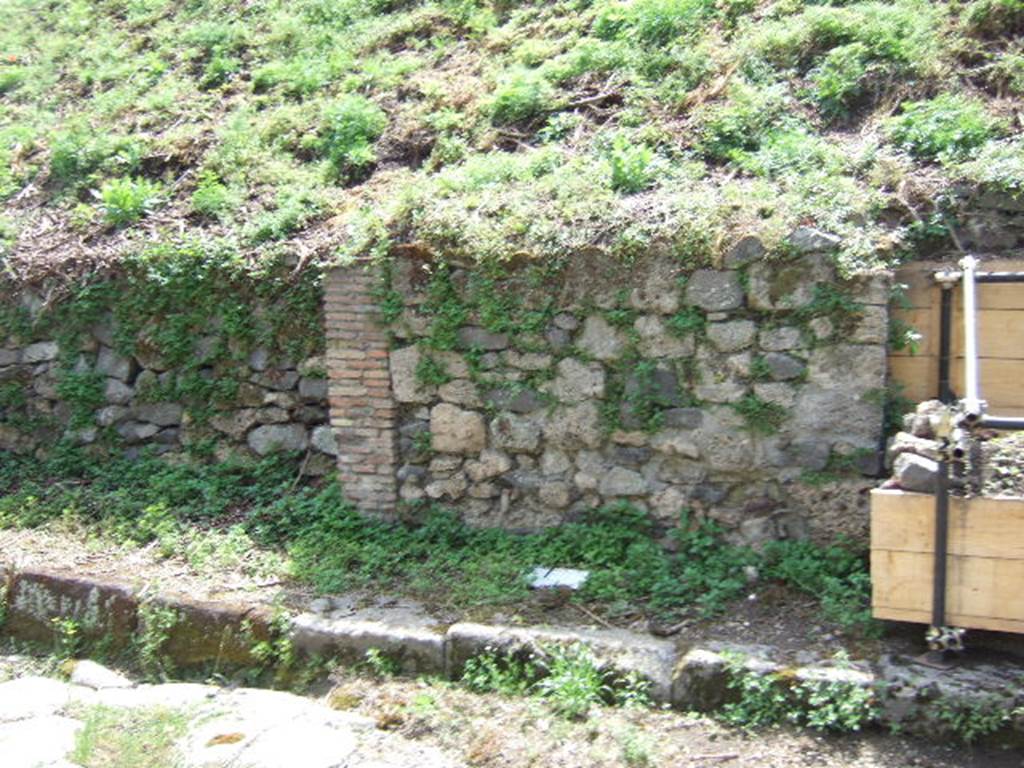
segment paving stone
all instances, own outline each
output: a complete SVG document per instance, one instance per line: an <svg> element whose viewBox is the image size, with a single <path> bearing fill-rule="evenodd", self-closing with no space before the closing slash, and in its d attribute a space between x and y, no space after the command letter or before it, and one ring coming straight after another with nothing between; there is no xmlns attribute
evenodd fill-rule
<svg viewBox="0 0 1024 768"><path fill-rule="evenodd" d="M132 414L137 420L163 426L173 426L181 423L183 414L183 408L180 404L168 402L161 403L138 403L132 406Z"/></svg>
<svg viewBox="0 0 1024 768"><path fill-rule="evenodd" d="M756 324L748 320L737 320L728 322L710 323L707 327L707 336L720 352L735 352L747 348L752 344L757 331Z"/></svg>
<svg viewBox="0 0 1024 768"><path fill-rule="evenodd" d="M68 717L55 715L47 715L16 722L0 724L0 763L5 768L51 768L52 766L71 765L65 761L66 756L74 749L76 733L83 727L83 723Z"/></svg>
<svg viewBox="0 0 1024 768"><path fill-rule="evenodd" d="M50 678L31 676L21 678L0 684L0 723L6 723L38 717L53 715L65 707L69 699L69 692L66 685Z"/></svg>
<svg viewBox="0 0 1024 768"><path fill-rule="evenodd" d="M895 460L893 466L893 479L897 486L904 490L923 493L934 493L936 487L938 474L938 463L930 459L910 453L902 453Z"/></svg>
<svg viewBox="0 0 1024 768"><path fill-rule="evenodd" d="M509 344L508 334L502 333L495 333L479 327L462 327L457 333L457 337L460 347L467 349L478 349L486 351L499 351L507 348Z"/></svg>
<svg viewBox="0 0 1024 768"><path fill-rule="evenodd" d="M598 363L585 363L573 358L565 358L557 364L555 378L543 386L543 391L564 403L576 403L593 398L603 398L605 391L605 375L603 367Z"/></svg>
<svg viewBox="0 0 1024 768"><path fill-rule="evenodd" d="M843 240L838 236L812 227L802 226L793 231L788 239L789 244L798 252L806 253L835 251L841 244Z"/></svg>
<svg viewBox="0 0 1024 768"><path fill-rule="evenodd" d="M613 467L599 479L599 492L606 497L632 497L644 495L648 490L648 484L641 473L621 467Z"/></svg>
<svg viewBox="0 0 1024 768"><path fill-rule="evenodd" d="M336 437L332 427L328 425L322 425L315 427L312 431L310 441L311 445L319 451L330 456L336 456L338 453L338 447Z"/></svg>
<svg viewBox="0 0 1024 768"><path fill-rule="evenodd" d="M122 381L129 381L137 366L132 359L121 355L109 347L101 346L97 358L95 367L96 371L108 377Z"/></svg>

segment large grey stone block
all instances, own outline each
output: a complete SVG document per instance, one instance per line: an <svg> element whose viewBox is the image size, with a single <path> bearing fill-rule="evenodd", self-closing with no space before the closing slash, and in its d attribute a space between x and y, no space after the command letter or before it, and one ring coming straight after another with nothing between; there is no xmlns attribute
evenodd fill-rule
<svg viewBox="0 0 1024 768"><path fill-rule="evenodd" d="M306 613L293 618L290 637L296 649L308 654L325 657L336 656L343 662L351 664L365 661L367 650L376 649L399 664L401 671L408 674L443 674L445 670L445 633L431 627L356 618L335 619L311 613Z"/></svg>

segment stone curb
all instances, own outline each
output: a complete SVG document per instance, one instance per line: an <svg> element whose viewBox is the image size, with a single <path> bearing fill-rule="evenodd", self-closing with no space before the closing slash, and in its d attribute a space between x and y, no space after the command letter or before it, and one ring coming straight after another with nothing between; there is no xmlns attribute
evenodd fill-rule
<svg viewBox="0 0 1024 768"><path fill-rule="evenodd" d="M405 617L400 622L354 616L330 617L311 612L292 617L289 636L296 651L309 656L333 656L346 665L363 662L369 649L377 649L405 674L460 679L467 660L486 652L514 655L536 653L553 644L584 643L604 668L647 681L652 701L684 711L714 712L737 695L730 686L732 659L741 658L744 670L755 675L773 675L784 684L823 683L870 690L878 706L877 724L936 739L950 731L943 710L997 706L1007 712L1021 712L1005 722L1016 735L1024 733L1024 670L984 664L944 673L884 657L874 664L822 662L789 668L770 660L772 648L718 645L677 650L677 643L626 630L505 626L463 622L445 626ZM265 610L198 601L170 594L151 597L128 585L33 568L19 569L0 565L0 575L6 574L7 607L1 633L22 640L51 643L55 636L53 618L71 618L79 622L83 638L105 643L110 650L127 650L135 640L147 604L172 609L178 618L162 651L181 669L210 663L244 666L256 663L251 651L254 642L273 638L272 618Z"/></svg>
<svg viewBox="0 0 1024 768"><path fill-rule="evenodd" d="M101 642L110 652L123 652L130 648L145 622L146 606L173 610L176 615L174 626L162 651L180 667L187 668L209 663L232 665L254 664L256 660L251 653L252 642L270 639L272 617L264 610L231 604L197 601L174 595L150 595L132 585L115 581L102 581L91 577L40 569L7 567L5 620L0 632L24 641L50 643L55 637L54 619L73 619L82 641Z"/></svg>

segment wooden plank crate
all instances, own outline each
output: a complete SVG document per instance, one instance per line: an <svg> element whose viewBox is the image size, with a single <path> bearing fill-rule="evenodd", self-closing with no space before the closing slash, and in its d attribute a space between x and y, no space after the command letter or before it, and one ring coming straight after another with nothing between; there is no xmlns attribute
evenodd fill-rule
<svg viewBox="0 0 1024 768"><path fill-rule="evenodd" d="M950 497L947 587L947 626L1024 633L1024 498L966 498ZM874 618L931 624L935 503L932 495L893 490L875 489L871 494L871 553L872 605Z"/></svg>

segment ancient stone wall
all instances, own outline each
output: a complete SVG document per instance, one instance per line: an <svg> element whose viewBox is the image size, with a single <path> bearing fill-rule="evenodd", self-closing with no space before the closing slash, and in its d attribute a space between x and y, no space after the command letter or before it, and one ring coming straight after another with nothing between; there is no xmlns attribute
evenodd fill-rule
<svg viewBox="0 0 1024 768"><path fill-rule="evenodd" d="M108 314L87 328L69 328L69 324L55 323L51 336L32 335L29 340L0 339L0 450L21 454L44 452L63 441L99 451L112 450L135 456L145 450L160 456L262 457L277 451L307 451L304 472L321 476L333 471L336 445L328 423L326 367L322 354L296 360L272 346L234 347L230 334L216 332L222 324L212 317L208 335L183 335L188 348L176 350L173 363L157 349L146 332L126 339ZM27 292L10 300L21 302L30 316L40 311L36 295ZM250 308L258 316L260 306Z"/></svg>
<svg viewBox="0 0 1024 768"><path fill-rule="evenodd" d="M820 493L807 492L807 476L834 471L856 476L877 466L885 399L889 285L886 276L840 281L827 252L834 244L825 233L803 228L791 236L792 257L768 262L758 240L739 241L717 268L690 269L669 256L651 256L630 265L611 263L596 254L557 267L522 264L492 272L440 264L406 253L383 274L358 266L333 273L327 295L350 295L348 326L328 342L334 425L394 450L396 456L364 471L373 474L393 465L399 511L435 502L458 510L471 524L531 530L577 518L589 509L623 500L646 509L666 527L676 523L683 508L711 516L748 541L805 533L816 525L810 510ZM390 405L381 398L381 328L389 334ZM377 372L372 385L352 387L351 359ZM343 470L363 461L344 438L339 452ZM844 526L824 521L831 535ZM390 504L366 511L392 513Z"/></svg>

